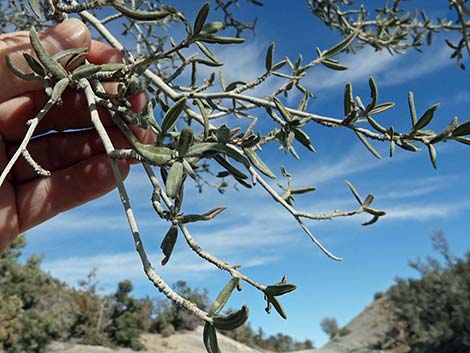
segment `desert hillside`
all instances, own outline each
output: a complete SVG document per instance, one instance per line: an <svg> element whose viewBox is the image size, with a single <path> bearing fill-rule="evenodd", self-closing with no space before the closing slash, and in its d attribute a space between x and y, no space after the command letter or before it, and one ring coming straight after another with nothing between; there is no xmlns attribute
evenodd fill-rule
<svg viewBox="0 0 470 353"><path fill-rule="evenodd" d="M337 335L328 343L320 348L312 350L297 351L301 353L406 353L406 348L402 345L397 344L400 330L397 329L397 322L389 303L383 297L368 306L345 327L343 332L348 332L347 334ZM206 353L202 340L202 328L200 327L194 331L188 332L179 332L169 337L163 337L157 334L143 334L143 341L147 349L146 353ZM109 348L55 342L49 346L47 353L132 353L136 352L129 349L122 349L113 350ZM222 353L245 353L268 352L251 348L222 335L218 335L220 346ZM386 350L378 348L384 346Z"/></svg>
<svg viewBox="0 0 470 353"><path fill-rule="evenodd" d="M369 305L348 324L343 329L343 335L337 334L332 340L322 347L317 349L300 352L304 353L404 353L408 351L407 346L403 343L403 328L399 321L396 317L390 301L384 297L375 301Z"/></svg>
<svg viewBox="0 0 470 353"><path fill-rule="evenodd" d="M168 337L163 337L158 334L146 334L142 335L142 340L147 350L142 352L149 353L206 353L202 340L202 327L198 327L195 331L178 332ZM48 348L47 353L137 353L130 349L121 348L114 350L109 348L58 342L54 342ZM222 353L259 353L264 351L253 349L222 335L218 335L218 340Z"/></svg>

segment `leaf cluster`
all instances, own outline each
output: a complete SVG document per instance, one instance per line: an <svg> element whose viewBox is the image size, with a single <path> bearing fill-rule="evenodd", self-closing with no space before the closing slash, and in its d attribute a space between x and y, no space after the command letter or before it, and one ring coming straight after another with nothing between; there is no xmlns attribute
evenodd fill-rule
<svg viewBox="0 0 470 353"><path fill-rule="evenodd" d="M362 225L374 224L385 212L371 206L375 196L369 193L364 199L351 183L346 182L359 205L355 210L316 214L295 209L294 197L314 192L315 186L294 187L293 177L282 167L280 172L287 181L287 186L279 184L282 194L275 190L264 178L277 179L276 170L264 160L263 151L274 145L299 160L306 153L315 153L313 129L317 127L349 129L376 158L382 157L370 141L389 142L391 157L397 147L415 153L422 145L428 149L432 164L436 167L436 143L450 140L470 145L470 122L460 123L455 117L443 131L428 130L439 105L430 106L418 119L412 92L408 95L411 123L409 131L397 132L393 125L384 126L379 115L394 107L394 102L380 102L378 84L369 77L370 96L366 105L359 96L354 96L351 83L345 86L343 108L337 117L327 117L311 112L309 104L315 93L305 87L302 80L311 70L322 65L329 69L342 71L348 68L334 58L341 52L354 50L355 45L375 36L366 30L364 9L345 15L339 13L338 1L325 1L320 14L336 28L335 18L344 17L344 39L327 49L317 49L309 61L300 55L295 59L277 57L274 42L266 49L265 72L247 83L237 79L228 83L222 70L201 77L201 68L212 70L223 65L213 48L220 45L237 45L245 41L240 35L244 28L229 14L232 2L214 1L226 16L224 21L211 21L211 5L205 2L190 19L176 8L160 2L142 1L128 3L96 0L80 1L49 1L29 0L29 6L38 17L56 21L77 14L113 46L124 53L123 63L96 65L86 62L86 51L77 48L50 55L42 45L34 25L28 33L34 53L23 55L30 69L25 72L16 67L7 56L6 61L10 69L22 79L41 81L50 100L30 122L23 141L0 177L0 186L16 160L22 155L41 176L50 175L35 162L26 148L37 126L52 107L62 103L61 96L68 88L85 93L92 122L102 141L111 164L137 249L147 275L154 285L178 306L191 312L205 322L203 339L209 353L219 353L216 330L237 329L247 321L249 311L246 305L235 311L221 313L232 294L243 282L259 290L266 301L268 314L273 308L283 319L288 317L278 297L294 290L295 286L283 280L272 285L263 285L246 276L239 268L205 251L192 236L188 228L191 223L214 220L227 206L216 206L209 210L186 213L185 202L191 196L187 187L192 181L199 188L203 185L215 186L221 192L231 183L250 189L258 185L291 215L305 233L326 255L335 260L341 260L325 248L305 224L304 219L319 221L365 213L373 217ZM166 226L159 240L163 256L161 265L169 264L178 240L183 238L193 253L230 274L230 279L210 308L180 294L161 279L147 256L128 195L117 165L117 159L132 159L141 162L151 185L148 197L157 215ZM120 332L108 332L110 340L137 347L132 338L140 328L131 323L133 319L126 308L132 306L124 283L119 295L111 299L113 308L108 319L115 322ZM133 148L116 150L103 126L97 105L105 108ZM403 45L400 31L389 38L387 33L396 27L395 22L381 18L376 27L399 48ZM123 22L123 36L134 38L135 48L125 48L111 30L113 21ZM142 92L149 94L149 100L143 112L133 112L129 97ZM281 83L267 96L259 98L255 89L264 82L277 77ZM144 144L134 136L130 125L151 130L155 143ZM387 18L397 19L399 1L394 1L394 8L382 10ZM180 26L181 39L177 40L163 32L166 27L172 34L173 26ZM108 92L104 88L109 81L117 83L117 92ZM236 36L226 34L229 26L237 30ZM402 23L416 22L405 16ZM262 2L251 0L252 5L260 6ZM356 22L348 22L350 16L357 17ZM317 1L309 1L314 10ZM174 330L179 323L171 321ZM353 2L342 0L344 6Z"/></svg>
<svg viewBox="0 0 470 353"><path fill-rule="evenodd" d="M436 34L442 32L451 32L460 37L457 42L446 38L446 43L453 51L451 58L456 60L461 69L465 69L464 55L470 55L470 17L470 8L466 1L448 0L448 7L455 13L455 19L453 20L444 17L430 18L425 10L417 8L412 9L402 0L384 1L382 7L377 6L373 10L364 5L352 0L308 0L309 10L330 28L339 31L342 35L347 36L354 32L358 33L359 44L349 47L350 52L355 52L359 48L367 45L377 50L387 49L391 54L402 54L409 48L413 48L418 51L422 50L423 45L431 45Z"/></svg>

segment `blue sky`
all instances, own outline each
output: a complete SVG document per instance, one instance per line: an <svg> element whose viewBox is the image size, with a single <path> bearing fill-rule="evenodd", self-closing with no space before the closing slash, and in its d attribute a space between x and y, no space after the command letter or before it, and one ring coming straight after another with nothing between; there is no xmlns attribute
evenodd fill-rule
<svg viewBox="0 0 470 353"><path fill-rule="evenodd" d="M235 295L229 305L233 307L250 304L252 327L262 326L268 334L282 332L300 340L310 338L319 346L328 339L318 325L323 317L335 317L343 326L372 301L375 292L387 289L397 276L406 277L416 275L407 265L408 260L432 254L430 235L434 229L443 229L455 254L461 255L470 248L467 230L470 211L470 161L468 147L455 143L438 144L438 171L433 170L426 151L412 153L398 150L394 158L388 159L388 145L373 144L385 157L381 160L375 159L350 132L311 126L309 130L317 153L303 153L301 162L267 147L263 155L280 177L279 168L283 164L295 177L294 181L297 186L315 185L318 191L296 199L296 208L314 212L330 212L336 209L351 209L357 206L344 181L349 179L363 195L376 194L375 207L385 210L388 214L371 227L362 227L363 216L331 221L308 223L312 230L329 249L345 261L338 263L327 258L311 243L285 211L258 187L251 190L228 190L224 196L211 189L199 195L191 183L186 188L186 212L203 212L220 205L230 206L215 221L191 227L194 236L203 247L229 262L243 264L242 270L259 282L271 284L287 274L290 282L297 284L297 291L281 298L289 318L286 322L275 314L265 315L262 295L248 287ZM357 56L339 55L341 62L351 68L345 72L335 72L320 68L312 71L303 82L319 97L308 106L310 111L324 116L341 117L344 83L352 81L355 92L367 102L369 96L368 77L373 74L379 87L380 102L395 101L397 108L377 116L382 124L404 130L409 129L407 91L414 91L418 115L437 102L442 102L431 127L439 131L456 115L462 122L469 120L470 90L467 71L461 71L449 57L450 53L440 37L421 54L410 51L401 57L364 49ZM119 280L132 279L137 296L159 296L143 273L116 191L104 197L59 216L28 232L28 246L24 254L44 253L43 268L73 286L93 268L97 268L97 277L105 290L112 291ZM281 2L267 1L263 9L243 5L239 11L244 18L258 17L256 35L248 34L246 44L214 49L226 64L227 79L251 80L263 72L265 51L271 42L276 41L276 59L288 56L295 60L299 52L307 60L315 58L315 46L326 49L340 38L308 13L306 1ZM201 261L187 250L181 239L169 264L163 269L159 264L162 257L159 246L168 226L154 215L150 202L151 190L140 167L134 167L127 184L150 258L163 278L171 283L183 278L193 287L208 288L212 299L229 278L226 274ZM182 7L189 18L193 18L199 6L189 3ZM447 6L440 8L433 2L430 14L447 14ZM275 83L267 83L256 92L261 95L269 92ZM287 102L295 106L299 97L293 96Z"/></svg>

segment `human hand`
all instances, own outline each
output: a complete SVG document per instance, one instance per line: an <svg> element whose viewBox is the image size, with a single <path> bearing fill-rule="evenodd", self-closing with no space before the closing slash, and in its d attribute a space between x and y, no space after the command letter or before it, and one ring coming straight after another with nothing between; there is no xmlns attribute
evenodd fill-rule
<svg viewBox="0 0 470 353"><path fill-rule="evenodd" d="M97 133L91 129L91 123L86 101L84 95L68 89L62 97L63 105L53 107L36 129L35 136L28 145L28 149L34 160L53 174L49 177L39 177L24 160L20 158L0 189L0 252L19 234L62 212L92 200L112 190L115 186L115 180L106 154ZM25 81L14 75L6 66L5 57L8 53L14 65L26 72L30 71L21 53L30 50L28 32L15 32L7 34L0 35L0 172L4 169L9 159L15 152L27 129L26 123L44 106L48 99L42 88L40 81ZM40 37L42 43L50 55L69 48L89 48L86 59L95 64L122 61L120 52L102 43L91 40L89 31L83 23L75 19L70 19L44 32ZM119 147L128 146L125 139L112 123L109 115L101 110L103 121L114 144ZM140 111L145 103L146 98L143 93L130 98L133 110ZM127 176L131 162L127 161L119 161L119 167L123 178ZM138 129L134 129L140 139L145 142L151 139L150 134ZM71 129L80 129L80 131L64 132Z"/></svg>

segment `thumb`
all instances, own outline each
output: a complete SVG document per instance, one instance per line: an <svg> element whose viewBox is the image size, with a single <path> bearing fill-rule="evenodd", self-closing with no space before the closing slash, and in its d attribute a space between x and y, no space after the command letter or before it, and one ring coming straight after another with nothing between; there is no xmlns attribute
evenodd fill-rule
<svg viewBox="0 0 470 353"><path fill-rule="evenodd" d="M0 36L0 82L2 82L2 86L0 86L0 103L23 93L41 89L42 85L40 81L26 81L13 74L6 64L5 59L6 55L8 55L13 65L22 71L28 73L31 71L23 56L23 52L32 53L28 32L15 32L1 35ZM69 19L39 34L40 41L48 53L52 55L60 51L73 48L90 48L91 42L90 33L86 26L80 21L76 19Z"/></svg>

